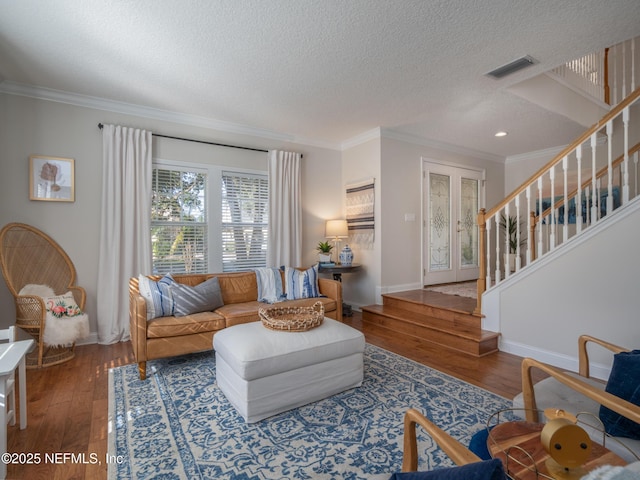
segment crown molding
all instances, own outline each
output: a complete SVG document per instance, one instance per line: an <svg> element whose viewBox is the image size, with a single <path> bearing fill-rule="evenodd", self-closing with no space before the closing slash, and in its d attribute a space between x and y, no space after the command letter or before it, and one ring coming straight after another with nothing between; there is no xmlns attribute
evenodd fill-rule
<svg viewBox="0 0 640 480"><path fill-rule="evenodd" d="M389 129L382 129L382 136L388 138L437 149L446 151L488 161L504 164L505 162L505 158L501 156L492 154L463 147L410 134L403 133Z"/></svg>
<svg viewBox="0 0 640 480"><path fill-rule="evenodd" d="M567 146L565 145L535 151L512 155L507 157L505 163L508 164L517 163L522 161L543 158L547 158L549 161L562 151Z"/></svg>
<svg viewBox="0 0 640 480"><path fill-rule="evenodd" d="M5 81L0 83L0 93L22 96L99 110L153 119L173 123L210 129L228 133L245 135L283 142L299 144L341 151L341 146L335 143L267 130L201 116L186 114L96 97L14 82Z"/></svg>
<svg viewBox="0 0 640 480"><path fill-rule="evenodd" d="M374 139L378 139L382 136L380 127L376 127L376 128L366 131L347 140L341 143L341 148L343 151L354 147L367 142Z"/></svg>

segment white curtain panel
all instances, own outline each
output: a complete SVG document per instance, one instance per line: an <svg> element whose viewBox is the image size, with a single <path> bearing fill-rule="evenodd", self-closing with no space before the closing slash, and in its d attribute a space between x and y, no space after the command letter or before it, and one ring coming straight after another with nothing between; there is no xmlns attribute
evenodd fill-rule
<svg viewBox="0 0 640 480"><path fill-rule="evenodd" d="M129 300L128 287L130 277L136 277L141 273L150 274L152 267L150 232L152 163L152 132L112 125L103 125L103 180L98 284L97 291L98 342L104 345L129 340Z"/></svg>
<svg viewBox="0 0 640 480"><path fill-rule="evenodd" d="M302 258L302 220L301 197L301 154L290 152L271 150L268 154L269 202L269 227L267 247L267 266L271 267L290 266L301 266Z"/></svg>

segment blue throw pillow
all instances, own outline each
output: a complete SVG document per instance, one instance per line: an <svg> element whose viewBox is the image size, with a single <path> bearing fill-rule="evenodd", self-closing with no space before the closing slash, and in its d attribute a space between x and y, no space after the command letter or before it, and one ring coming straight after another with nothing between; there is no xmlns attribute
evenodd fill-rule
<svg viewBox="0 0 640 480"><path fill-rule="evenodd" d="M413 472L397 473L391 476L389 480L503 480L507 478L505 474L501 460L497 459L492 459L460 466L447 468L443 468L425 472Z"/></svg>
<svg viewBox="0 0 640 480"><path fill-rule="evenodd" d="M285 267L285 290L287 300L318 297L320 296L318 284L318 266L317 264L306 270L302 271L289 267Z"/></svg>
<svg viewBox="0 0 640 480"><path fill-rule="evenodd" d="M640 350L634 350L629 352L622 352L614 355L614 360L611 372L606 386L605 391L630 402L636 405L640 406ZM604 425L606 432L612 436L623 437L640 440L640 424L637 423L613 411L606 407L600 406L599 416Z"/></svg>

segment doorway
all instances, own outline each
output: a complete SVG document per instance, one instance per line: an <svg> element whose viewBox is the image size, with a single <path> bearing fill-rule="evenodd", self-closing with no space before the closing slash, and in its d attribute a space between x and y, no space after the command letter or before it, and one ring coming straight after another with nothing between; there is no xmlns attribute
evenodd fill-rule
<svg viewBox="0 0 640 480"><path fill-rule="evenodd" d="M477 215L484 202L484 171L470 169L423 160L423 217L423 285L431 285L476 280L479 274L479 236L477 224Z"/></svg>

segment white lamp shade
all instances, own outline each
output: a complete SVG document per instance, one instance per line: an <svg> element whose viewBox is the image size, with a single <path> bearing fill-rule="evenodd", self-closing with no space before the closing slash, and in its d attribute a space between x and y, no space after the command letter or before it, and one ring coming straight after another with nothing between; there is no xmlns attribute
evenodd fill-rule
<svg viewBox="0 0 640 480"><path fill-rule="evenodd" d="M330 220L326 222L325 232L326 238L348 238L348 228L346 220Z"/></svg>

